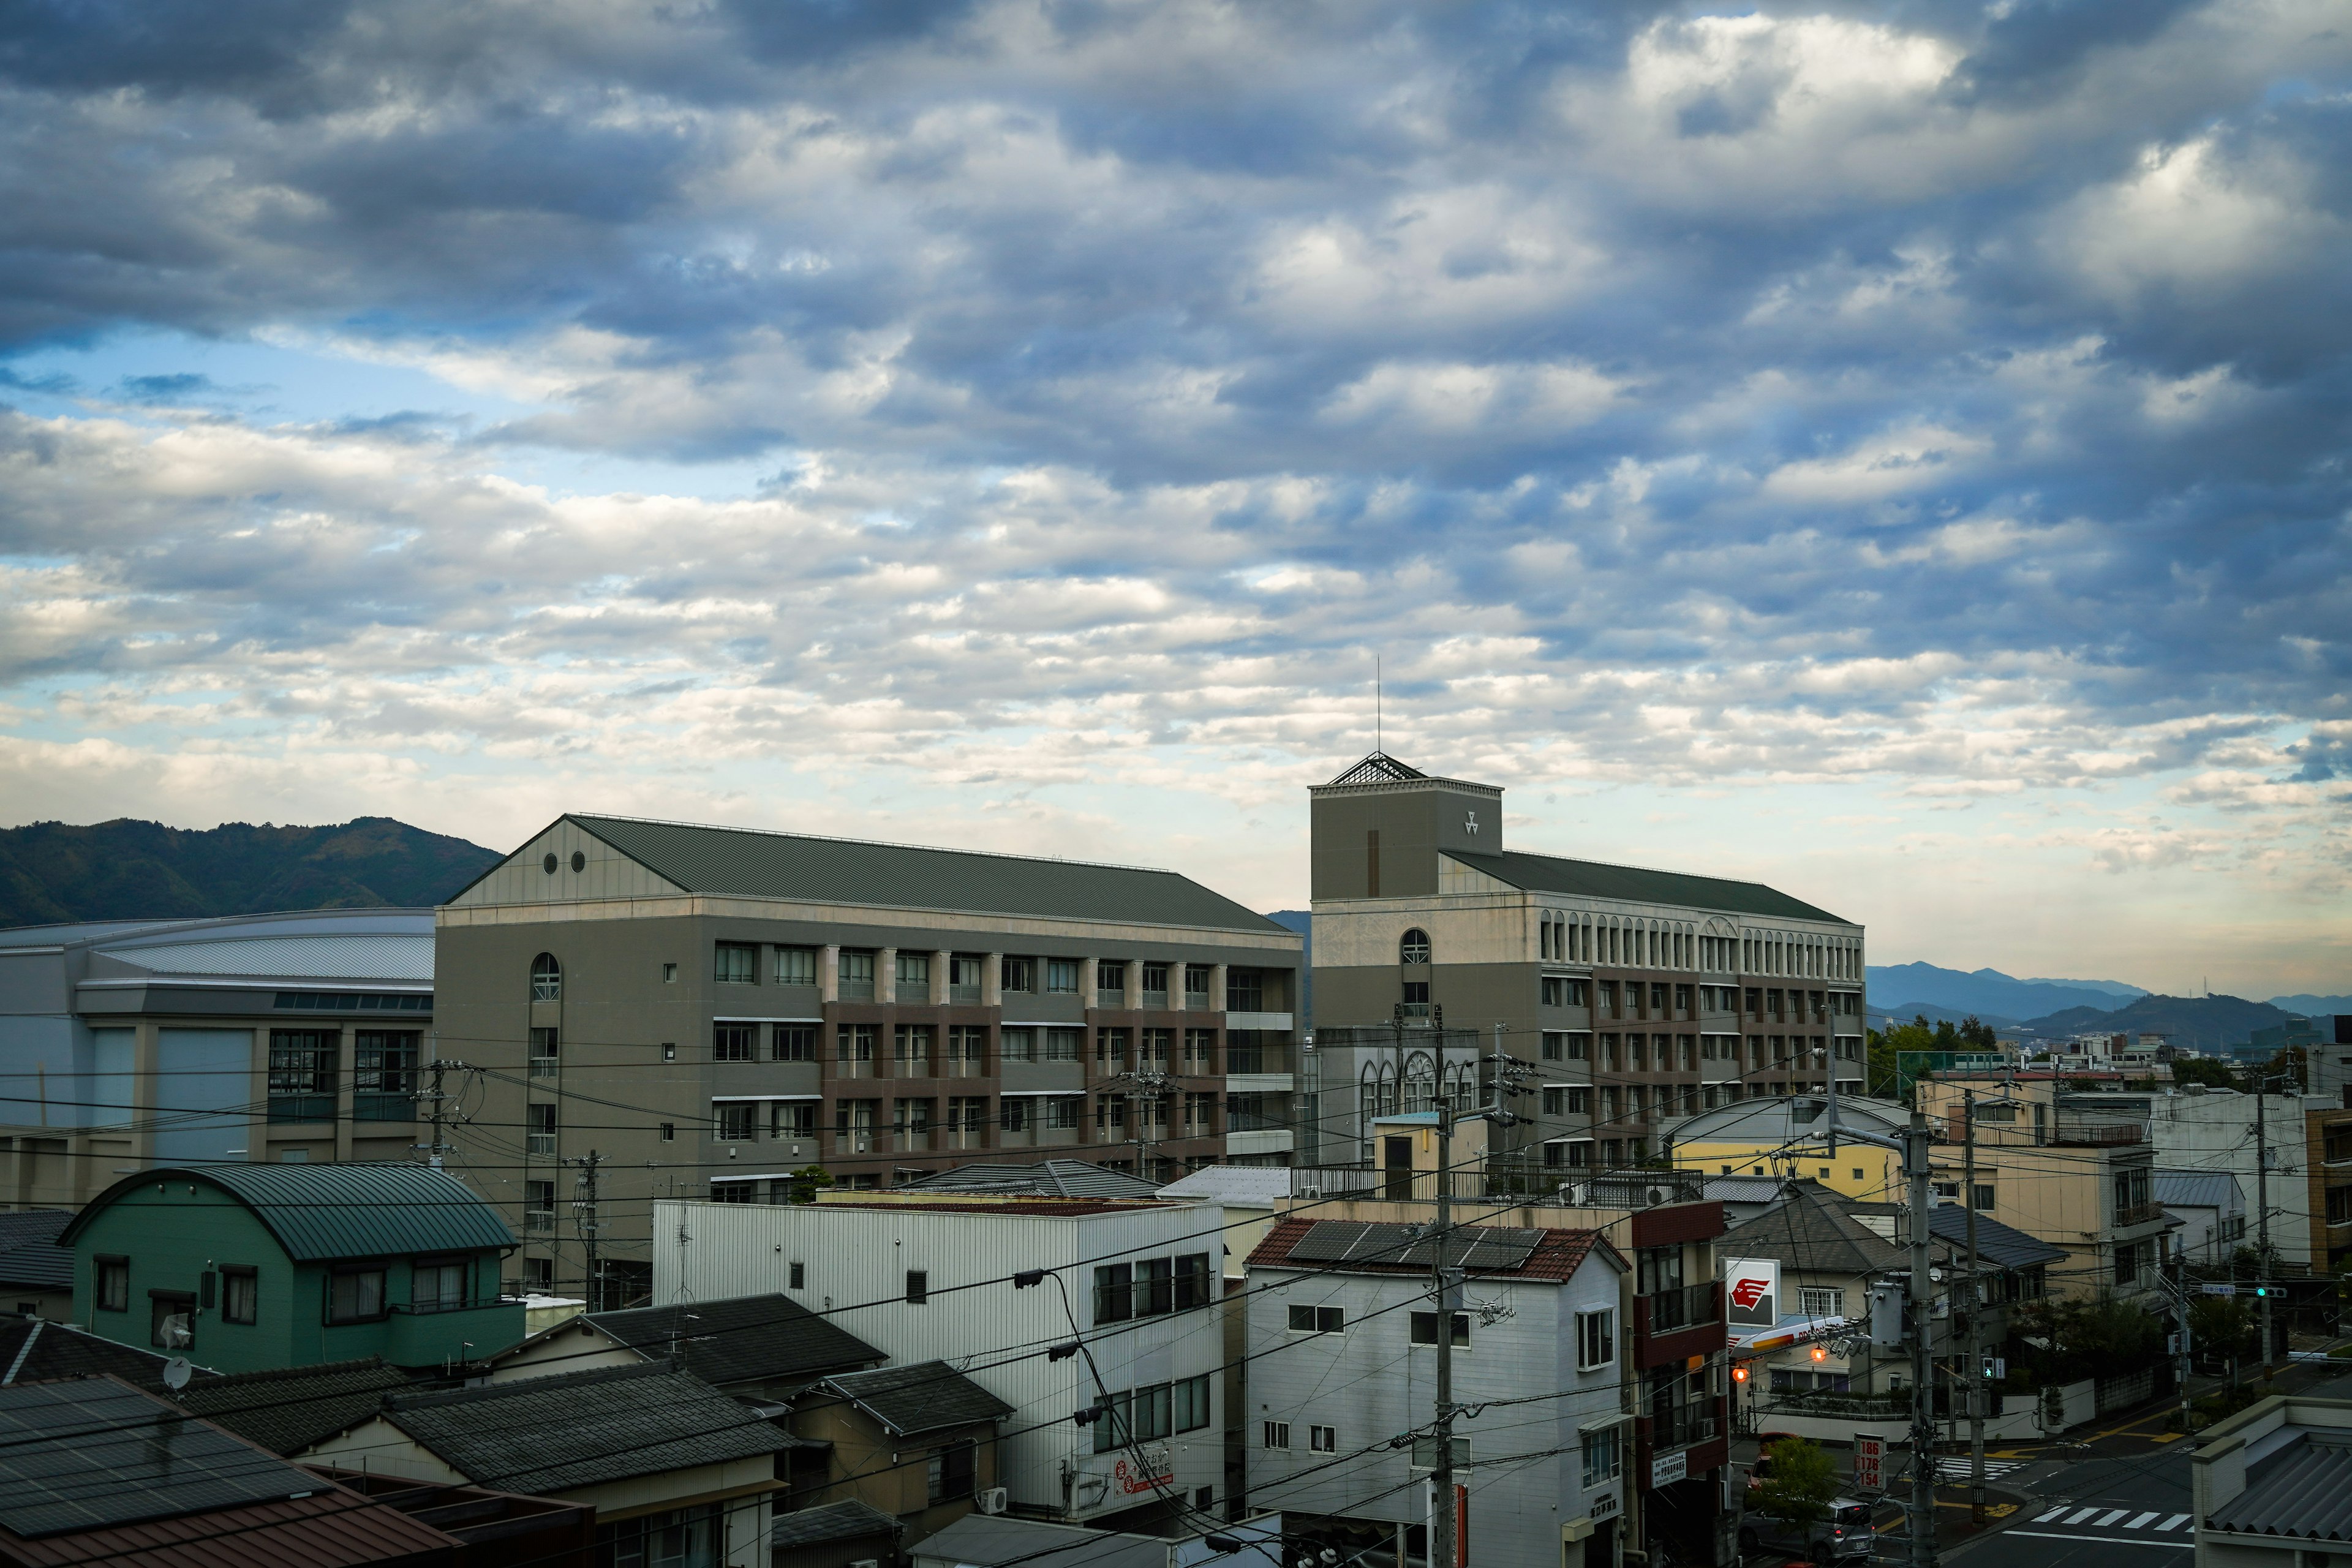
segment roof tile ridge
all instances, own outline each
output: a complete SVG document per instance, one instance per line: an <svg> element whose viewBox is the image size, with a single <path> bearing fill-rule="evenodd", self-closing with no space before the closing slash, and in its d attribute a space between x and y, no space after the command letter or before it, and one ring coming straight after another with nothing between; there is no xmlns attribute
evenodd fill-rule
<svg viewBox="0 0 2352 1568"><path fill-rule="evenodd" d="M517 1379L510 1382L450 1390L434 1390L407 1394L387 1392L384 1401L385 1409L413 1410L436 1408L461 1404L485 1404L501 1398L638 1377L687 1374L664 1359L631 1365L599 1367Z"/></svg>

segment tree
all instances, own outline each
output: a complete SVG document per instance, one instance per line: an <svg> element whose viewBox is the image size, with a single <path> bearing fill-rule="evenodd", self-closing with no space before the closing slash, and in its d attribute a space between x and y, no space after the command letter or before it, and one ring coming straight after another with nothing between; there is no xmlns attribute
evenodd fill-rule
<svg viewBox="0 0 2352 1568"><path fill-rule="evenodd" d="M1751 1497L1757 1510L1792 1527L1801 1527L1825 1517L1827 1503L1841 1490L1838 1471L1829 1456L1814 1444L1801 1437L1783 1436L1773 1440L1764 1475Z"/></svg>
<svg viewBox="0 0 2352 1568"><path fill-rule="evenodd" d="M835 1184L835 1178L822 1165L811 1164L789 1173L791 1201L795 1204L814 1204L818 1189Z"/></svg>
<svg viewBox="0 0 2352 1568"><path fill-rule="evenodd" d="M1908 1104L1908 1097L1901 1093L1899 1053L1942 1048L1924 1015L1916 1016L1912 1023L1895 1026L1882 1033L1873 1032L1868 1037L1868 1081L1870 1093L1885 1098L1899 1098Z"/></svg>
<svg viewBox="0 0 2352 1568"><path fill-rule="evenodd" d="M2013 1334L2032 1350L2037 1381L2046 1384L2063 1384L2086 1377L2109 1377L2144 1368L2165 1356L2166 1328L2162 1322L2135 1305L2120 1300L2054 1300L2047 1298L2021 1304L2012 1316Z"/></svg>
<svg viewBox="0 0 2352 1568"><path fill-rule="evenodd" d="M1967 1016L1957 1031L1959 1041L1966 1047L1974 1050L1989 1052L1998 1049L1998 1037L1992 1027L1980 1022L1974 1015Z"/></svg>
<svg viewBox="0 0 2352 1568"><path fill-rule="evenodd" d="M2202 1057L2175 1057L2170 1065L2174 1085L2202 1085L2218 1088L2235 1088L2235 1077L2230 1063L2218 1058Z"/></svg>

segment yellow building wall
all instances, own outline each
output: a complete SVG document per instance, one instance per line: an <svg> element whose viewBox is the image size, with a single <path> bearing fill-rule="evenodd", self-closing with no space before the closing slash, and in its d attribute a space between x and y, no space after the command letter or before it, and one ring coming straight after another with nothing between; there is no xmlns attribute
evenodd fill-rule
<svg viewBox="0 0 2352 1568"><path fill-rule="evenodd" d="M1899 1201L1904 1197L1899 1157L1893 1152L1861 1144L1842 1144L1833 1156L1819 1150L1780 1154L1769 1147L1750 1142L1705 1142L1675 1143L1673 1152L1676 1167L1710 1174L1787 1175L1815 1180L1841 1194L1858 1200L1878 1202Z"/></svg>

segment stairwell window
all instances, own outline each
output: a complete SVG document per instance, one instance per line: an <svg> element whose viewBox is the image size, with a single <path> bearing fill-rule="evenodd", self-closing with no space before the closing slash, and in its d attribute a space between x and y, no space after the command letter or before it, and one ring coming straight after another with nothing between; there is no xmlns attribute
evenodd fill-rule
<svg viewBox="0 0 2352 1568"><path fill-rule="evenodd" d="M532 960L530 971L530 994L532 1002L554 1002L560 1000L562 992L562 974L559 963L550 953L542 952Z"/></svg>
<svg viewBox="0 0 2352 1568"><path fill-rule="evenodd" d="M1432 944L1426 932L1418 927L1405 931L1400 942L1400 963L1408 965L1424 965L1432 963Z"/></svg>

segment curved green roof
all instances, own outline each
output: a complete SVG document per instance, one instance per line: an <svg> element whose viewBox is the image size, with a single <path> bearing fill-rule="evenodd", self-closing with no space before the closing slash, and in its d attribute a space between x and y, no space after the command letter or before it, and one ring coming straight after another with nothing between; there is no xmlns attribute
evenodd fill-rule
<svg viewBox="0 0 2352 1568"><path fill-rule="evenodd" d="M490 1205L446 1172L396 1162L344 1163L230 1163L160 1167L123 1179L92 1200L58 1238L61 1245L72 1245L92 1219L129 1191L158 1181L199 1180L215 1185L247 1205L295 1261L318 1261L514 1247L518 1238Z"/></svg>

